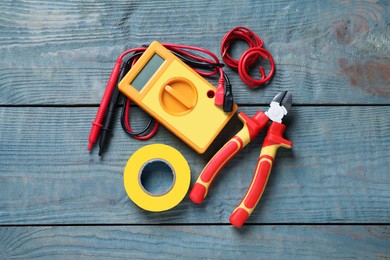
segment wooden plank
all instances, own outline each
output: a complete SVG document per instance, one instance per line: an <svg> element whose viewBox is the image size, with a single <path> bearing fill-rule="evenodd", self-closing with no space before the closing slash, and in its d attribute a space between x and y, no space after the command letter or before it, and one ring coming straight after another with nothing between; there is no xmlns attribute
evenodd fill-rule
<svg viewBox="0 0 390 260"><path fill-rule="evenodd" d="M224 226L125 226L51 227L16 227L0 228L0 258L4 259L15 258L29 259L34 258L54 259L73 258L108 258L161 259L183 258L200 259L273 259L277 258L302 259L333 259L344 258L385 259L390 257L390 231L388 226L251 226L237 230L231 227Z"/></svg>
<svg viewBox="0 0 390 260"><path fill-rule="evenodd" d="M163 213L149 213L140 209L129 200L123 187L123 170L130 155L142 146L152 143L163 143L171 145L183 153L191 166L193 184L206 163L219 146L214 145L205 155L198 155L162 127L152 140L142 142L129 139L117 124L108 152L101 158L97 157L97 148L91 153L86 152L88 135L96 108L82 107L22 107L4 108L0 109L1 126L0 143L0 224L30 224L137 223L228 223L229 216L244 194L250 182L264 134L260 135L234 159L215 182L205 202L199 206L194 204L187 198L174 209ZM389 173L390 119L390 107L294 107L286 118L287 129L286 137L294 142L292 151L281 149L264 195L248 223L390 223ZM252 116L259 107L242 108ZM232 125L229 135L236 131Z"/></svg>
<svg viewBox="0 0 390 260"><path fill-rule="evenodd" d="M242 83L236 72L226 69L232 80L235 97L239 104L264 104L269 101L262 98L282 90L293 90L296 104L390 104L390 60L388 16L390 1L378 1L307 2L279 0L269 3L262 1L242 1L239 6L236 2L216 1L207 3L168 1L99 1L88 1L76 2L68 0L59 2L45 1L15 1L7 0L0 3L2 14L0 21L0 104L98 104L116 57L125 49L138 46L155 40L201 46L218 54L221 39L224 34L237 25L247 26L262 37L276 62L277 72L273 81L263 89L251 91ZM238 57L245 46L238 44L232 54Z"/></svg>

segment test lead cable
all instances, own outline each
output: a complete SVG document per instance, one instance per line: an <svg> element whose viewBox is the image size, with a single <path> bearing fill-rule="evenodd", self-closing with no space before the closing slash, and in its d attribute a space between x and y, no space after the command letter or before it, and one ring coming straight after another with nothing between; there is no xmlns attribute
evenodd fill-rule
<svg viewBox="0 0 390 260"><path fill-rule="evenodd" d="M256 34L247 28L239 26L234 28L223 37L220 50L223 61L230 67L237 69L242 80L249 86L253 87L261 85L268 82L273 76L275 71L275 65L271 54L263 47L264 41ZM166 43L162 45L171 51L188 65L201 75L207 77L212 76L218 73L220 74L215 94L214 101L215 105L223 107L224 112L231 112L233 107L234 102L229 79L222 69L223 65L216 56L208 50L199 47ZM114 89L118 80L121 68L122 60L128 55L132 53L137 53L141 54L149 47L145 45L141 47L130 49L122 53L117 60L109 78L107 85L90 132L88 150L91 150L98 138L103 125L104 118L106 117L106 111L109 106L112 94L115 93ZM259 57L269 60L271 68L267 76L262 66L259 69L261 79L255 79L250 76L247 70L256 62ZM250 48L242 54L239 60L234 59L229 55L229 50L234 41L241 40L246 42ZM153 127L148 126L145 131L135 136L139 136L143 140L151 137L157 129L158 124L150 122ZM121 125L134 134L127 119ZM124 115L128 114L131 102L127 101L123 104L126 109ZM196 52L203 53L207 58L195 53ZM135 56L131 60L136 61Z"/></svg>
<svg viewBox="0 0 390 260"><path fill-rule="evenodd" d="M122 62L122 56L117 59L117 60L107 83L106 88L104 93L99 107L94 121L92 122L92 126L89 137L89 141L88 150L90 151L97 140L99 136L100 131L102 127L102 123L104 119L106 111L110 101L115 85L116 84Z"/></svg>
<svg viewBox="0 0 390 260"><path fill-rule="evenodd" d="M120 81L131 68L137 60L140 55L149 47L145 44L144 46L127 50L121 54L117 60L113 70L108 81L106 89L95 120L92 124L92 128L90 133L88 150L90 150L98 138L101 130L102 132L99 142L100 149L98 154L101 155L107 146L113 124L113 120L118 100L121 95L117 86ZM218 86L215 95L215 101L216 105L223 106L224 111L228 112L232 111L234 102L230 82L227 76L224 72L222 68L224 64L220 63L218 58L211 52L205 49L199 47L166 43L162 45L167 48L189 66L202 76L209 77L219 73ZM130 122L130 100L124 97L121 118L121 124L124 131L132 137L141 140L146 140L152 137L156 132L158 127L158 123L154 118L150 117L148 122L142 130L137 132L133 131ZM132 55L127 58L126 62L122 65L122 61L130 54ZM204 53L207 57L194 53L196 52Z"/></svg>
<svg viewBox="0 0 390 260"><path fill-rule="evenodd" d="M130 62L128 62L132 59L130 58L126 61L125 61L121 67L119 76L115 85L107 111L104 119L104 123L101 132L99 140L99 151L98 156L102 156L103 152L108 144L109 138L111 137L115 116L116 109L120 94L118 87L118 85L120 81L129 70L130 68Z"/></svg>

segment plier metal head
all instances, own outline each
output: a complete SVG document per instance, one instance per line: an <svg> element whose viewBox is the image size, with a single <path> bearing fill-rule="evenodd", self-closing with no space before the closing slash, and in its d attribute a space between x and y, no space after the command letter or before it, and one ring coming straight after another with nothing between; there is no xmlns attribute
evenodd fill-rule
<svg viewBox="0 0 390 260"><path fill-rule="evenodd" d="M292 94L287 91L282 91L284 92L279 92L273 99L268 110L265 113L269 118L272 121L281 123L283 118L288 112L291 107L292 103Z"/></svg>

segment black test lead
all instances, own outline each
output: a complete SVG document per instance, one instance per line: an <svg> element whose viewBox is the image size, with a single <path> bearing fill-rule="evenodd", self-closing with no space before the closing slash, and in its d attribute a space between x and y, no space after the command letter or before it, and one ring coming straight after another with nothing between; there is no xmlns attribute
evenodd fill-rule
<svg viewBox="0 0 390 260"><path fill-rule="evenodd" d="M213 76L219 72L220 76L218 87L215 93L215 104L218 96L221 104L224 111L229 113L232 112L234 104L233 97L229 80L224 72L222 68L224 64L220 63L217 57L209 51L198 47L165 43L163 46L167 48L176 56L202 76L207 77ZM118 85L142 54L148 49L147 45L141 47L128 50L122 53L119 59L123 59L128 54L133 53L126 62L128 67L123 73L124 64L116 70L119 72L116 84L113 90L112 97L109 102L102 129L101 137L99 141L99 155L101 156L108 144L111 134L114 122L114 116L118 101L121 94L118 88ZM157 132L158 123L152 116L145 128L139 132L133 132L130 125L129 118L130 100L124 97L125 102L123 104L121 119L122 128L132 137L141 140L146 140L152 137ZM206 58L193 53L190 51L200 52L210 56L211 58ZM218 95L218 89L222 91L222 95ZM226 82L225 94L223 90Z"/></svg>
<svg viewBox="0 0 390 260"><path fill-rule="evenodd" d="M111 97L109 105L104 122L101 132L101 135L99 141L99 151L98 155L101 157L105 149L108 144L109 138L111 137L115 115L117 105L120 94L118 87L118 84L120 81L128 71L130 68L129 60L125 62L121 68L119 77L118 78L114 89Z"/></svg>

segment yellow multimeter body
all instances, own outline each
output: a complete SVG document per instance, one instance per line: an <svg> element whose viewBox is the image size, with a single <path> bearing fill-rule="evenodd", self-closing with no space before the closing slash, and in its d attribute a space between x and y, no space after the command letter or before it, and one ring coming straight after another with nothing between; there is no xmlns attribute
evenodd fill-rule
<svg viewBox="0 0 390 260"><path fill-rule="evenodd" d="M237 110L237 105L234 104L232 112L225 113L222 108L214 105L214 97L216 88L162 45L155 40L146 50L131 69L120 82L118 86L120 91L186 143L198 153L204 153L213 141Z"/></svg>

